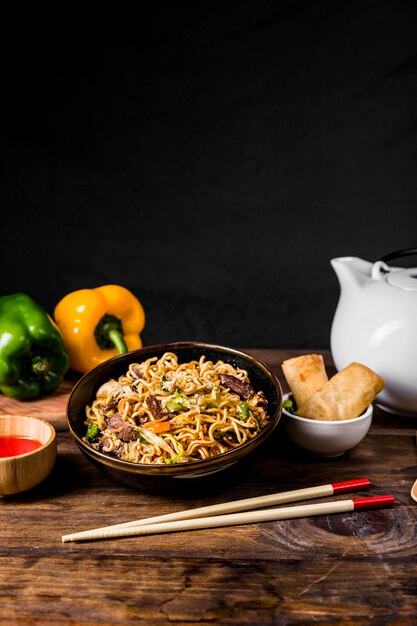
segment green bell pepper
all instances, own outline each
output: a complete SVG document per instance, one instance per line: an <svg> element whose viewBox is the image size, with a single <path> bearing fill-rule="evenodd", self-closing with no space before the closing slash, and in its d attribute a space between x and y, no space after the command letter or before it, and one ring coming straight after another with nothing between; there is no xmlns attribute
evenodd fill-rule
<svg viewBox="0 0 417 626"><path fill-rule="evenodd" d="M64 344L61 334L45 310L29 296L23 293L17 293L0 297L0 392L7 396L21 400L29 400L41 395L46 395L53 392L62 381L69 368L69 354Z"/></svg>

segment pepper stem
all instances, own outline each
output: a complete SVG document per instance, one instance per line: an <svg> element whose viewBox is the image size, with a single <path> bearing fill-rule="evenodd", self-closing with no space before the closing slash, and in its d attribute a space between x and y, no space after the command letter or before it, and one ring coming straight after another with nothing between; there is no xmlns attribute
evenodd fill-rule
<svg viewBox="0 0 417 626"><path fill-rule="evenodd" d="M116 348L120 355L128 351L126 344L123 338L123 329L121 320L114 316L109 314L105 314L98 323L94 331L94 335L97 343L101 349L107 349Z"/></svg>
<svg viewBox="0 0 417 626"><path fill-rule="evenodd" d="M123 354L127 352L127 347L121 333L114 329L111 329L108 334L109 338L114 345L117 350L118 350L119 354Z"/></svg>
<svg viewBox="0 0 417 626"><path fill-rule="evenodd" d="M49 370L49 363L47 359L42 356L36 356L32 359L31 366L31 372L37 376L44 376Z"/></svg>

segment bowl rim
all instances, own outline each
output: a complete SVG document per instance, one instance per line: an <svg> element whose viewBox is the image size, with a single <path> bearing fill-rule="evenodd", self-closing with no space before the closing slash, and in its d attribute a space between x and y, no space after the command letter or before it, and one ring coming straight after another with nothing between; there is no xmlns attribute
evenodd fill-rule
<svg viewBox="0 0 417 626"><path fill-rule="evenodd" d="M278 425L282 414L283 390L278 376L260 359L241 350L226 346L204 342L184 341L153 344L113 357L91 369L78 380L71 392L67 402L66 415L68 428L78 447L92 459L100 460L106 465L119 470L125 470L131 473L141 473L149 475L170 476L180 473L184 475L189 474L197 474L206 470L208 465L227 466L239 460L244 456L247 449L254 450L273 432ZM69 415L71 403L79 388L93 373L101 369L106 369L110 364L125 360L130 356L145 355L150 352L163 350L175 352L176 349L192 349L194 348L218 351L227 355L239 357L250 362L262 371L272 382L277 392L278 398L277 407L267 424L255 437L236 448L207 459L201 459L187 463L170 465L134 463L110 456L91 447L82 439L74 429Z"/></svg>
<svg viewBox="0 0 417 626"><path fill-rule="evenodd" d="M334 428L341 427L341 425L345 425L353 423L357 423L361 421L365 420L371 416L373 412L373 404L371 403L363 413L359 416L355 418L342 420L322 420L307 418L289 413L282 405L282 413L286 416L302 423L306 423L310 424L314 423L329 426L330 428ZM290 391L289 393L283 393L283 402L293 397L293 395Z"/></svg>
<svg viewBox="0 0 417 626"><path fill-rule="evenodd" d="M37 454L41 452L46 448L52 444L56 438L56 431L54 427L51 423L44 419L39 417L27 415L13 414L0 414L0 421L3 421L4 418L12 418L20 420L33 421L39 422L45 425L49 431L49 436L46 442L43 443L38 447L33 450L20 454L2 457L0 457L0 462L7 460L14 459L18 459L26 457ZM13 436L13 433L10 433L10 436ZM0 436L3 436L0 432Z"/></svg>

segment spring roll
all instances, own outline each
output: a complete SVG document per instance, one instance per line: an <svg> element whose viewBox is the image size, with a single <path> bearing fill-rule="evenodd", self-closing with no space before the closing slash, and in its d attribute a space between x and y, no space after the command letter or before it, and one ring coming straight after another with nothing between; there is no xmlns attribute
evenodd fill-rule
<svg viewBox="0 0 417 626"><path fill-rule="evenodd" d="M314 354L303 355L286 360L281 365L282 369L290 390L298 407L304 405L313 394L320 389L328 380L322 355Z"/></svg>
<svg viewBox="0 0 417 626"><path fill-rule="evenodd" d="M353 362L333 376L324 386L310 397L304 405L298 405L297 415L312 419L333 421L338 420L347 420L359 417L374 400L376 396L384 387L384 381L376 372L362 364Z"/></svg>

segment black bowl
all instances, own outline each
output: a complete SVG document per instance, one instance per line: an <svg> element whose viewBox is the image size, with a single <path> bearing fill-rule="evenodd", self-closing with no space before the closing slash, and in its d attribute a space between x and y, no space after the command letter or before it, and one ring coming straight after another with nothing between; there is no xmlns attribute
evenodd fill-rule
<svg viewBox="0 0 417 626"><path fill-rule="evenodd" d="M231 348L201 343L170 343L150 346L115 357L101 364L84 375L73 388L67 407L67 419L70 433L85 456L97 467L115 479L131 486L156 491L193 486L205 482L216 472L227 469L250 454L268 439L276 427L281 417L282 399L282 390L279 381L266 365L254 357ZM231 363L235 367L243 368L247 370L253 388L257 391L263 391L268 402L268 413L271 418L258 435L241 446L209 459L174 465L159 465L137 464L109 456L94 449L82 440L86 430L85 422L86 418L85 409L87 405L91 405L99 387L112 378L116 379L127 371L130 363L144 361L155 356L159 358L168 351L176 354L180 363L199 359L203 355L214 362L220 360Z"/></svg>

